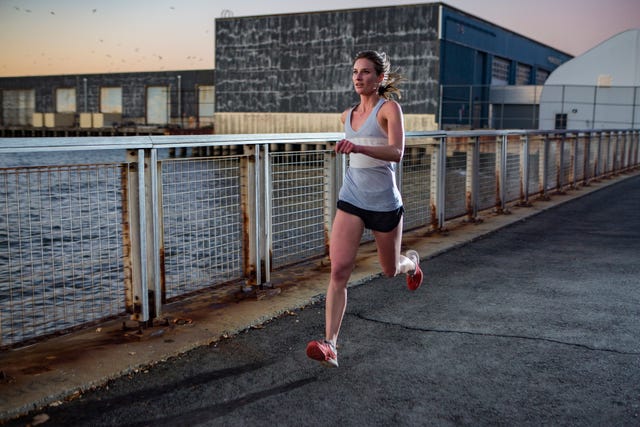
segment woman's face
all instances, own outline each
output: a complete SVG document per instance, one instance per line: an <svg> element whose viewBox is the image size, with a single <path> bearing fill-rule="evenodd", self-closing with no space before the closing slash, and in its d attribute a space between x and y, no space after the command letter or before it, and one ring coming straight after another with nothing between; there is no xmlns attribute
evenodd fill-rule
<svg viewBox="0 0 640 427"><path fill-rule="evenodd" d="M352 79L356 93L360 95L371 95L377 92L379 85L383 79L383 75L377 75L375 70L374 63L368 59L364 58L359 58L354 63L352 75Z"/></svg>

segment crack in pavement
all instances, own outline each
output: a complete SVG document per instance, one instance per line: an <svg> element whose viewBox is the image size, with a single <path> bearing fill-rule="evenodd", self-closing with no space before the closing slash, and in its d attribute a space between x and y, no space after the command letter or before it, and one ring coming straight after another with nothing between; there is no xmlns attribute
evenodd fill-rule
<svg viewBox="0 0 640 427"><path fill-rule="evenodd" d="M414 327L403 324L367 317L359 313L349 312L348 314L363 320L398 327L409 330L422 332L445 333L501 338L519 339L526 340L547 342L551 343L558 344L595 351L605 352L623 355L639 356L640 352L629 351L625 351L609 348L600 348L591 346L584 344L568 342L554 339L521 335L498 334L482 332L468 331L462 330L426 328Z"/></svg>

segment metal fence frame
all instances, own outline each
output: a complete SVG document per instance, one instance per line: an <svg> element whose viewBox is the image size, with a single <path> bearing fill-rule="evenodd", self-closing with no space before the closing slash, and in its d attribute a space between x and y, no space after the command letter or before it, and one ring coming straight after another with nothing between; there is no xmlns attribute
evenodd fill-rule
<svg viewBox="0 0 640 427"><path fill-rule="evenodd" d="M270 286L272 272L296 263L326 256L337 195L347 163L345 156L335 154L332 143L344 137L341 133L313 134L164 136L95 138L20 138L0 139L0 154L64 151L115 150L126 152L125 161L119 164L120 187L114 182L110 191L120 191L122 223L110 224L109 233L121 233L122 245L118 271L108 276L113 283L90 283L94 286L115 286L123 297L120 310L107 310L91 318L57 317L32 320L24 310L35 310L42 304L25 295L26 303L18 303L19 296L39 292L37 298L46 300L57 284L44 286L28 279L26 274L11 275L9 271L22 271L36 264L9 251L16 214L9 209L26 197L20 190L8 191L7 181L36 171L49 173L59 167L44 165L26 168L18 166L0 169L0 195L5 206L0 213L0 287L12 290L0 300L0 349L128 312L131 319L144 323L162 315L163 307L173 299L225 283L238 283L242 289ZM557 131L509 131L408 132L405 156L398 169L398 181L405 201L405 231L422 227L437 231L454 218L478 219L483 210L508 211L511 204L529 205L534 196L543 197L639 166L639 130ZM74 229L64 238L90 248L101 235L86 235ZM51 196L51 188L58 188L53 174L36 182L35 191ZM86 299L59 302L69 314L86 310ZM28 260L43 257L42 243L27 242ZM160 158L159 152L187 150L195 155L179 158ZM104 165L75 165L70 168L82 167L99 174ZM37 206L31 208L33 217L40 215ZM47 228L30 234L47 235ZM88 260L104 264L104 259Z"/></svg>

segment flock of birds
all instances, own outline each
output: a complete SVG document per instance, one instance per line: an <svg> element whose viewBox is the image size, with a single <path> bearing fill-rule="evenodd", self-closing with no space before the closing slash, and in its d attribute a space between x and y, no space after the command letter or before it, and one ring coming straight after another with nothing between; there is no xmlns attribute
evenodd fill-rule
<svg viewBox="0 0 640 427"><path fill-rule="evenodd" d="M165 60L164 56L158 53L153 53L149 55L144 54L139 47L134 47L132 52L128 54L116 53L104 53L104 57L109 61L109 69L104 71L113 71L125 64L147 63L150 58L156 61L159 69L165 69L161 61ZM32 14L45 13L56 16L56 10L48 9L39 11L15 5L12 7L16 12ZM193 66L200 66L205 62L204 58L197 55L188 55L184 57L184 63ZM33 57L33 65L41 64L43 58L47 55L43 53L38 57L32 52L25 52L25 54ZM110 43L104 37L96 40L96 45L104 47ZM86 10L92 14L99 14L98 7ZM123 43L118 43L113 46L122 52ZM226 17L230 15L230 11L225 9L221 15ZM98 55L99 49L92 49L90 55ZM210 38L211 29L206 29L205 35ZM46 58L51 66L55 58ZM168 6L169 10L174 11L177 9L173 6ZM2 69L7 69L6 65L2 65ZM118 56L120 58L118 63Z"/></svg>

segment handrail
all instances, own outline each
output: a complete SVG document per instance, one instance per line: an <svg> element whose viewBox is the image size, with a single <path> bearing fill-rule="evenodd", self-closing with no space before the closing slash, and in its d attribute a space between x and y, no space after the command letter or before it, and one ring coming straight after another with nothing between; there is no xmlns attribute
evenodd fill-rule
<svg viewBox="0 0 640 427"><path fill-rule="evenodd" d="M272 270L326 255L337 194L348 157L335 154L330 145L345 135L341 133L305 133L301 134L266 134L43 138L0 138L0 229L0 292L17 294L0 301L0 348L102 318L128 313L133 320L146 321L160 315L166 301L219 284L240 281L244 290L257 286L270 286ZM436 131L406 132L407 148L397 176L405 205L405 229L442 229L450 219L465 217L475 221L483 211L507 212L509 203L526 206L533 196L545 196L640 166L640 129L578 130L511 130ZM115 150L109 162L96 155L97 162L76 162L80 151ZM38 164L23 168L5 154L39 153L48 155L17 156L20 160L37 158ZM193 148L194 156L159 156L158 150ZM58 319L60 303L73 305ZM64 166L57 164L53 152L63 153ZM232 146L244 148L228 153L223 149ZM102 295L96 289L107 289L114 294ZM92 313L90 300L99 294ZM33 313L33 307L42 307L42 313Z"/></svg>

